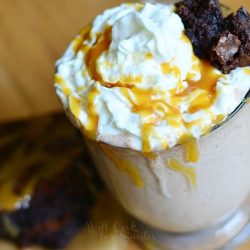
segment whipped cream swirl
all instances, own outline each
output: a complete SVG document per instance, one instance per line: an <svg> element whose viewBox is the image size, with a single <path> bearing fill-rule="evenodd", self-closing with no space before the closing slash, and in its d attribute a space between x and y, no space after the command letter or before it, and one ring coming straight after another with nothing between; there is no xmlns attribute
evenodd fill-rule
<svg viewBox="0 0 250 250"><path fill-rule="evenodd" d="M79 128L91 139L104 142L119 147L123 147L145 152L157 151L173 147L192 138L198 139L214 126L225 119L240 103L250 88L250 67L238 68L227 75L223 74L208 63L199 59L194 55L192 45L188 38L184 34L184 26L180 18L174 11L174 5L147 4L123 4L117 7L107 10L96 18L91 25L82 30L72 42L62 58L57 63L57 71L55 79L56 91L62 102Z"/></svg>

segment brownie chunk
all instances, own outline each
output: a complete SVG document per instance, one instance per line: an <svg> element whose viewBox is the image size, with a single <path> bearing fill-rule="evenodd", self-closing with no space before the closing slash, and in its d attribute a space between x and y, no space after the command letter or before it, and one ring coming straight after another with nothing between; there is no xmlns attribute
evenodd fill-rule
<svg viewBox="0 0 250 250"><path fill-rule="evenodd" d="M239 40L238 36L234 35L230 32L229 31L225 31L219 35L218 41L217 41L212 50L211 59L214 65L219 69L226 73L227 72L236 67L238 67L235 65L238 65L237 58L235 61L236 55L239 51L241 45L241 41Z"/></svg>
<svg viewBox="0 0 250 250"><path fill-rule="evenodd" d="M212 64L224 73L228 73L232 70L238 67L250 66L250 17L248 12L244 8L240 8L235 14L232 14L225 18L223 18L222 11L218 1L216 0L200 0L196 1L192 0L184 0L176 5L177 7L177 14L179 14L185 26L186 33L192 42L195 54L200 58L210 60Z"/></svg>
<svg viewBox="0 0 250 250"><path fill-rule="evenodd" d="M46 180L41 180L37 185L31 200L29 201L29 205L12 212L4 212L0 214L0 236L6 238L10 239L21 246L39 245L55 249L64 247L71 239L84 225L88 221L90 209L93 202L86 188L83 184L85 178L80 168L81 167L74 166L56 175L54 179Z"/></svg>
<svg viewBox="0 0 250 250"><path fill-rule="evenodd" d="M0 149L0 237L9 240L23 248L36 245L45 247L49 249L63 249L79 231L83 229L90 218L91 209L95 206L97 193L103 189L103 185L97 174L81 138L81 134L73 127L64 114L57 114L39 118L29 121L22 122L22 121L0 126L0 136L1 140Z"/></svg>
<svg viewBox="0 0 250 250"><path fill-rule="evenodd" d="M229 72L237 67L244 67L250 65L250 17L248 12L244 8L240 8L235 14L232 14L225 18L224 23L225 31L219 35L215 44L212 48L211 59L212 63L225 73ZM224 53L220 52L224 51Z"/></svg>
<svg viewBox="0 0 250 250"><path fill-rule="evenodd" d="M208 58L210 55L210 51L211 45L214 41L217 36L221 31L223 26L223 17L221 9L218 0L185 0L177 4L177 13L181 17L184 24L187 36L189 37L193 45L195 54L201 58Z"/></svg>

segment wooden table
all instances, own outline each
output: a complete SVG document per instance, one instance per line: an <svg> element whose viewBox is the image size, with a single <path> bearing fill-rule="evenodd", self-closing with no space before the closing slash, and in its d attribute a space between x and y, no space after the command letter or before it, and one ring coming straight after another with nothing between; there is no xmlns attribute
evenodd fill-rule
<svg viewBox="0 0 250 250"><path fill-rule="evenodd" d="M134 240L135 238L146 239L150 239L150 232L146 237L143 233L139 235L135 232L138 231L133 219L129 218L121 207L105 188L94 170L94 167L88 159L87 151L82 142L81 135L63 113L51 116L45 116L34 120L12 123L13 124L0 125L0 146L1 150L0 154L0 165L1 169L0 174L3 176L6 170L24 174L22 177L20 175L16 176L11 175L14 186L24 187L28 185L29 181L35 180L34 185L39 184L42 177L43 185L54 194L52 197L57 197L57 202L48 203L47 197L36 191L36 187L30 194L29 206L18 210L8 210L3 213L1 209L6 205L6 200L1 199L3 194L2 186L9 183L9 179L1 178L0 189L0 235L8 235L17 239L30 235L32 231L38 232L40 228L44 228L44 231L52 233L54 229L58 231L57 224L63 220L64 216L69 215L65 210L66 204L60 203L61 198L65 203L69 200L62 197L67 197L68 192L64 193L67 189L59 189L63 192L57 193L56 189L51 189L51 181L61 178L63 182L56 182L56 186L60 185L65 182L73 169L80 175L82 185L80 190L84 190L85 195L81 195L81 203L78 196L72 198L70 201L76 208L71 210L68 225L75 225L70 223L71 222L79 219L79 208L82 212L80 224L72 227L76 229L77 236L72 235L70 236L65 231L68 227L62 227L61 235L65 240L73 237L72 241L62 250L142 250ZM37 218L34 214L34 209L37 210L37 199L40 202L40 211L53 211L58 201L62 210L56 213L52 213L49 220L44 213L39 213L41 217ZM59 167L52 175L46 177L39 175L41 168L41 162L47 170L56 166ZM0 241L0 250L20 250L13 243ZM238 250L250 250L250 242L237 249ZM46 250L36 247L22 248L22 250ZM72 183L73 190L79 189L79 183ZM10 212L16 219L14 225L12 219L6 220L10 216ZM22 220L26 222L29 228L23 228ZM81 159L81 167L85 170L80 172L79 163L79 159ZM40 238L45 238L43 232L40 232ZM7 188L5 192L9 190L12 195L14 191ZM20 178L25 181L20 186ZM61 175L66 170L68 175ZM21 221L18 220L19 216L23 217ZM53 226L48 226L51 221ZM25 174L28 170L30 175ZM32 171L31 166L36 171Z"/></svg>
<svg viewBox="0 0 250 250"><path fill-rule="evenodd" d="M105 8L113 6L125 1L119 0L34 0L0 0L0 108L0 121L36 115L61 109L53 89L53 78L54 64L56 60L63 52L69 42L79 30ZM223 2L235 8L244 5L250 8L250 0L223 0Z"/></svg>

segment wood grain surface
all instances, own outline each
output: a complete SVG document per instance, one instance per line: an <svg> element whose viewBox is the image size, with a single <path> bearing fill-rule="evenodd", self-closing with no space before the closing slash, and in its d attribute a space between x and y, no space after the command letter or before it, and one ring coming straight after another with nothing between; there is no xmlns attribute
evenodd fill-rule
<svg viewBox="0 0 250 250"><path fill-rule="evenodd" d="M94 18L99 13L104 9L125 1L119 0L36 0L0 0L0 121L24 117L28 117L52 111L60 110L60 106L53 89L53 78L54 64L56 60L64 51L69 42L80 29ZM244 5L250 8L250 0L224 0L223 2L235 8Z"/></svg>

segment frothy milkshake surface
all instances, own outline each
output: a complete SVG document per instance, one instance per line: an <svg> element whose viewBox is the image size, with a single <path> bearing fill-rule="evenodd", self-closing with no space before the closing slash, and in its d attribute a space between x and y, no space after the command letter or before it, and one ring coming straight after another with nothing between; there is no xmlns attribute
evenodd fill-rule
<svg viewBox="0 0 250 250"><path fill-rule="evenodd" d="M207 62L197 58L194 54L191 42L184 34L184 26L181 19L174 11L174 5L147 4L123 4L112 9L107 10L96 18L93 23L81 31L72 42L62 58L57 63L57 70L55 81L57 93L77 125L82 129L87 137L118 147L128 148L144 152L160 151L185 142L193 138L197 139L208 132L217 124L224 120L240 103L250 88L250 67L238 68L227 74L223 74Z"/></svg>

